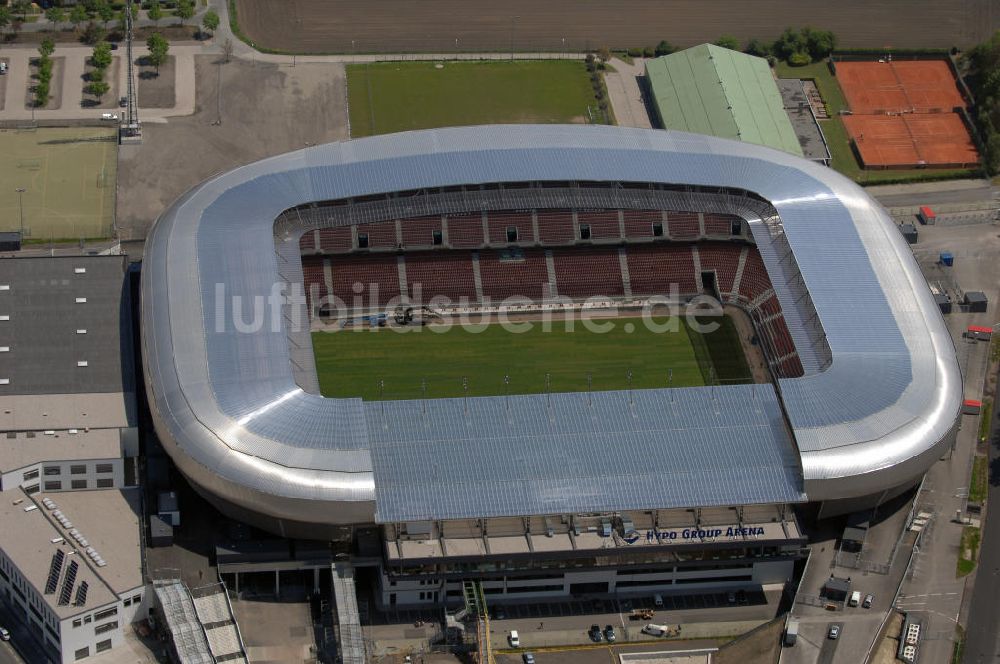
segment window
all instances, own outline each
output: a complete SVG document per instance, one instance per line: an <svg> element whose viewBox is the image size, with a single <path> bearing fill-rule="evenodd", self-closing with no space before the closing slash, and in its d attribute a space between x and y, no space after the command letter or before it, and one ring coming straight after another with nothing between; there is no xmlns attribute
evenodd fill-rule
<svg viewBox="0 0 1000 664"><path fill-rule="evenodd" d="M62 491L62 481L44 481L44 487L45 491Z"/></svg>
<svg viewBox="0 0 1000 664"><path fill-rule="evenodd" d="M70 473L74 475L86 474L87 470L86 465L72 465L70 468Z"/></svg>
<svg viewBox="0 0 1000 664"><path fill-rule="evenodd" d="M44 466L44 475L49 476L56 476L61 474L61 466Z"/></svg>
<svg viewBox="0 0 1000 664"><path fill-rule="evenodd" d="M90 624L92 621L92 616L90 615L88 615L84 617L84 624Z"/></svg>
<svg viewBox="0 0 1000 664"><path fill-rule="evenodd" d="M87 489L88 485L87 480L71 480L71 488L75 490L78 489Z"/></svg>
<svg viewBox="0 0 1000 664"><path fill-rule="evenodd" d="M117 621L113 621L100 625L98 625L94 628L95 634L99 635L115 629L119 626Z"/></svg>
<svg viewBox="0 0 1000 664"><path fill-rule="evenodd" d="M123 602L123 606L127 607L131 606L132 602L131 598L125 598Z"/></svg>
<svg viewBox="0 0 1000 664"><path fill-rule="evenodd" d="M39 492L40 488L38 484L34 484L34 485L27 487L24 489L27 494L31 495Z"/></svg>
<svg viewBox="0 0 1000 664"><path fill-rule="evenodd" d="M72 625L75 628L79 628L82 624L82 620L78 618L73 620Z"/></svg>
<svg viewBox="0 0 1000 664"><path fill-rule="evenodd" d="M99 621L109 617L117 615L117 606L94 613L94 619Z"/></svg>
<svg viewBox="0 0 1000 664"><path fill-rule="evenodd" d="M99 653L104 652L111 649L112 645L112 639L106 639L108 640L101 641L96 644L96 652Z"/></svg>
<svg viewBox="0 0 1000 664"><path fill-rule="evenodd" d="M441 230L432 230L432 245L438 246L443 244L443 236Z"/></svg>
<svg viewBox="0 0 1000 664"><path fill-rule="evenodd" d="M742 234L742 224L741 220L737 218L731 221L731 235L737 236Z"/></svg>
<svg viewBox="0 0 1000 664"><path fill-rule="evenodd" d="M113 473L113 465L110 463L100 463L95 466L96 473L101 474Z"/></svg>
<svg viewBox="0 0 1000 664"><path fill-rule="evenodd" d="M39 469L34 469L23 474L23 480L26 481L36 479L39 477Z"/></svg>
<svg viewBox="0 0 1000 664"><path fill-rule="evenodd" d="M141 594L137 594L132 597L133 604L134 603L138 604L137 603L141 602L142 596Z"/></svg>
<svg viewBox="0 0 1000 664"><path fill-rule="evenodd" d="M589 224L580 224L579 228L580 236L580 240L589 240L591 237L591 232Z"/></svg>
<svg viewBox="0 0 1000 664"><path fill-rule="evenodd" d="M367 233L358 233L358 248L363 249L368 248L369 244L369 238Z"/></svg>
<svg viewBox="0 0 1000 664"><path fill-rule="evenodd" d="M75 659L80 660L85 658L89 656L89 647L85 647L75 651Z"/></svg>
<svg viewBox="0 0 1000 664"><path fill-rule="evenodd" d="M114 482L112 478L100 478L96 480L96 488L113 488Z"/></svg>
<svg viewBox="0 0 1000 664"><path fill-rule="evenodd" d="M517 227L513 226L508 226L506 232L507 242L513 243L518 241L518 231Z"/></svg>
<svg viewBox="0 0 1000 664"><path fill-rule="evenodd" d="M652 232L654 237L661 237L664 235L663 230L663 226L662 222L654 222L652 225Z"/></svg>

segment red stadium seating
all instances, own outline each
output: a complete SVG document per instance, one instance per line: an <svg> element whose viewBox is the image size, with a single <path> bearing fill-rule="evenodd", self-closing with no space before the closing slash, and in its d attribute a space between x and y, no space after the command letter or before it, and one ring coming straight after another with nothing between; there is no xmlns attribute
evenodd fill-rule
<svg viewBox="0 0 1000 664"><path fill-rule="evenodd" d="M578 212L577 218L579 226L588 225L590 229L590 237L595 240L608 239L621 239L618 214L617 211L607 212Z"/></svg>
<svg viewBox="0 0 1000 664"><path fill-rule="evenodd" d="M333 296L340 299L348 309L385 306L392 298L397 298L400 294L397 258L395 254L386 255L361 255L332 258ZM354 301L357 296L361 298L359 302Z"/></svg>
<svg viewBox="0 0 1000 664"><path fill-rule="evenodd" d="M716 271L716 282L721 294L732 293L742 246L729 243L701 243L698 247L701 271Z"/></svg>
<svg viewBox="0 0 1000 664"><path fill-rule="evenodd" d="M396 237L396 227L394 219L382 222L371 224L359 224L357 227L357 232L359 236L366 234L368 235L368 248L395 248L398 244Z"/></svg>
<svg viewBox="0 0 1000 664"><path fill-rule="evenodd" d="M638 245L627 247L627 259L632 295L666 295L671 293L671 284L677 284L678 293L682 295L697 293L697 288L694 271L694 263L690 245L656 244L658 245Z"/></svg>
<svg viewBox="0 0 1000 664"><path fill-rule="evenodd" d="M427 304L435 296L445 296L452 303L458 304L464 301L466 305L478 302L475 286L472 257L469 252L429 251L405 254L406 277L408 286L407 293L412 302Z"/></svg>
<svg viewBox="0 0 1000 664"><path fill-rule="evenodd" d="M448 244L454 248L478 248L484 245L484 238L482 224L482 216L479 212L475 214L447 216Z"/></svg>
<svg viewBox="0 0 1000 664"><path fill-rule="evenodd" d="M433 232L442 230L441 218L438 214L430 217L424 217L407 219L403 219L401 223L402 231L402 243L404 248L425 247L433 246Z"/></svg>
<svg viewBox="0 0 1000 664"><path fill-rule="evenodd" d="M534 242L532 216L531 212L490 212L487 216L488 220L490 244L508 244L507 229L512 227L517 229L517 242Z"/></svg>
<svg viewBox="0 0 1000 664"><path fill-rule="evenodd" d="M703 216L706 236L723 237L730 237L732 234L732 222L739 218L729 215L725 215L706 213Z"/></svg>
<svg viewBox="0 0 1000 664"><path fill-rule="evenodd" d="M352 232L350 227L340 227L336 228L320 229L321 248L324 253L343 253L351 251L353 248Z"/></svg>
<svg viewBox="0 0 1000 664"><path fill-rule="evenodd" d="M556 276L556 289L559 295L577 299L585 299L592 296L622 296L624 291L621 267L617 248L584 248L553 249L553 257Z"/></svg>
<svg viewBox="0 0 1000 664"><path fill-rule="evenodd" d="M661 211L655 210L624 210L623 215L626 238L630 239L635 238L649 238L653 237L653 231L652 227L654 223L663 223L663 215Z"/></svg>
<svg viewBox="0 0 1000 664"><path fill-rule="evenodd" d="M539 237L541 243L545 245L566 244L571 243L575 240L572 216L572 212L567 210L547 210L537 212Z"/></svg>
<svg viewBox="0 0 1000 664"><path fill-rule="evenodd" d="M754 249L747 254L739 287L739 294L749 302L761 294L772 288L771 281L758 251Z"/></svg>
<svg viewBox="0 0 1000 664"><path fill-rule="evenodd" d="M495 304L511 296L522 296L538 301L548 294L548 275L544 251L539 249L514 250L516 251L488 250L479 253L479 266L484 298L489 298Z"/></svg>
<svg viewBox="0 0 1000 664"><path fill-rule="evenodd" d="M307 256L302 257L303 277L303 284L308 305L311 312L322 303L322 299L326 297L327 293L324 276L323 267L324 258L321 256Z"/></svg>
<svg viewBox="0 0 1000 664"><path fill-rule="evenodd" d="M667 212L669 235L674 240L695 239L701 235L699 217L697 213L685 212Z"/></svg>

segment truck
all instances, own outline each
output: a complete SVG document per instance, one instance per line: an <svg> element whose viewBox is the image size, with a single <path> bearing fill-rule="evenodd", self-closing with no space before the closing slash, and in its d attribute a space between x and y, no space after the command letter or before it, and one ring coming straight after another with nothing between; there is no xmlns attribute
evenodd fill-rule
<svg viewBox="0 0 1000 664"><path fill-rule="evenodd" d="M797 641L797 639L799 628L799 621L796 619L789 619L786 625L784 640L784 645L789 647L794 646Z"/></svg>
<svg viewBox="0 0 1000 664"><path fill-rule="evenodd" d="M860 591L853 591L849 599L848 605L852 607L856 607L860 605L861 599L861 595Z"/></svg>
<svg viewBox="0 0 1000 664"><path fill-rule="evenodd" d="M659 637L669 637L678 635L681 632L680 625L663 625L650 623L641 628L643 633Z"/></svg>

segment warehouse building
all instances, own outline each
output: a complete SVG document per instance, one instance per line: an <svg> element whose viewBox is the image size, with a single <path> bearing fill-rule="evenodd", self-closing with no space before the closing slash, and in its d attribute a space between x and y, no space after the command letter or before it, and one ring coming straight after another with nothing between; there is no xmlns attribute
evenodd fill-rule
<svg viewBox="0 0 1000 664"><path fill-rule="evenodd" d="M784 107L782 96L766 60L710 44L703 44L677 53L646 61L646 73L653 106L663 128L690 132L737 140L770 147L798 156L804 156L799 140Z"/></svg>

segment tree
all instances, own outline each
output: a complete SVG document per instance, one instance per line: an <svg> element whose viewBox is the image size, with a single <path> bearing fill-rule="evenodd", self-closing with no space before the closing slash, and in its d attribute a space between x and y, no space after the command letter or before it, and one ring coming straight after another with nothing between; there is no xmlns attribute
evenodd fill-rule
<svg viewBox="0 0 1000 664"><path fill-rule="evenodd" d="M112 57L110 45L108 42L102 41L97 43L94 47L91 62L95 68L102 70L106 69L112 62Z"/></svg>
<svg viewBox="0 0 1000 664"><path fill-rule="evenodd" d="M106 0L101 0L97 4L96 9L96 13L105 28L107 28L108 24L114 19L116 13L114 7Z"/></svg>
<svg viewBox="0 0 1000 664"><path fill-rule="evenodd" d="M756 38L754 38L749 40L744 50L744 52L750 55L761 57L769 56L770 50L769 46L762 41Z"/></svg>
<svg viewBox="0 0 1000 664"><path fill-rule="evenodd" d="M600 61L602 65L606 64L610 60L612 56L610 48L606 46L604 46L599 49L597 53L597 57Z"/></svg>
<svg viewBox="0 0 1000 664"><path fill-rule="evenodd" d="M88 15L85 7L81 4L77 4L71 9L69 16L69 22L73 25L74 29L78 29L79 25L88 20Z"/></svg>
<svg viewBox="0 0 1000 664"><path fill-rule="evenodd" d="M798 31L792 28L786 28L779 38L774 42L773 49L774 54L782 59L787 60L795 53L805 52L808 48L806 41Z"/></svg>
<svg viewBox="0 0 1000 664"><path fill-rule="evenodd" d="M148 63L156 68L157 74L160 67L166 62L169 49L169 42L159 33L153 33L147 40L147 46L149 50L149 54L147 58Z"/></svg>
<svg viewBox="0 0 1000 664"><path fill-rule="evenodd" d="M732 50L739 51L740 49L740 43L736 38L730 35L722 35L715 43L716 46Z"/></svg>
<svg viewBox="0 0 1000 664"><path fill-rule="evenodd" d="M46 81L40 81L35 87L35 94L34 105L37 107L43 107L47 105L49 98L49 83Z"/></svg>
<svg viewBox="0 0 1000 664"><path fill-rule="evenodd" d="M110 91L110 86L106 81L100 80L102 81L90 81L85 87L85 91L99 100Z"/></svg>
<svg viewBox="0 0 1000 664"><path fill-rule="evenodd" d="M4 6L0 6L0 34L11 22L11 16L9 8Z"/></svg>
<svg viewBox="0 0 1000 664"><path fill-rule="evenodd" d="M53 39L49 37L44 38L38 48L40 54L44 57L51 56L55 49L55 43Z"/></svg>
<svg viewBox="0 0 1000 664"><path fill-rule="evenodd" d="M213 34L218 29L220 22L219 15L213 10L209 10L204 14L202 22L203 28Z"/></svg>
<svg viewBox="0 0 1000 664"><path fill-rule="evenodd" d="M45 11L45 17L51 24L57 25L66 21L66 13L60 6L52 6Z"/></svg>
<svg viewBox="0 0 1000 664"><path fill-rule="evenodd" d="M654 49L654 55L658 57L660 56L667 55L674 53L677 49L670 42L666 40L662 40Z"/></svg>
<svg viewBox="0 0 1000 664"><path fill-rule="evenodd" d="M184 20L187 20L193 17L195 12L192 0L178 0L177 5L177 11L176 9L177 16Z"/></svg>
<svg viewBox="0 0 1000 664"><path fill-rule="evenodd" d="M155 26L163 17L163 12L159 2L159 0L152 0L150 7L147 13L148 18L153 21Z"/></svg>
<svg viewBox="0 0 1000 664"><path fill-rule="evenodd" d="M830 31L816 30L806 26L802 31L802 37L806 44L806 48L811 56L815 60L820 60L828 56L834 49L836 45L836 36Z"/></svg>
<svg viewBox="0 0 1000 664"><path fill-rule="evenodd" d="M26 21L28 12L31 11L31 2L28 0L15 0L12 6L14 14L21 14L21 21Z"/></svg>
<svg viewBox="0 0 1000 664"><path fill-rule="evenodd" d="M93 45L103 40L106 35L106 30L95 21L89 21L83 33L82 38L85 44Z"/></svg>

